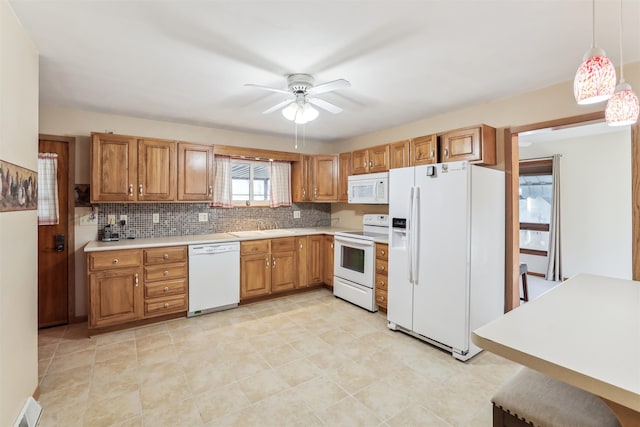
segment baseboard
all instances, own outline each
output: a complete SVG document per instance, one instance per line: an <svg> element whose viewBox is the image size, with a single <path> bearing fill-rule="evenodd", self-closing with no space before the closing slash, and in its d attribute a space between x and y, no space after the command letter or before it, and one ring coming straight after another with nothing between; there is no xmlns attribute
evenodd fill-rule
<svg viewBox="0 0 640 427"><path fill-rule="evenodd" d="M546 277L546 275L541 273L539 273L528 271L527 274L528 275L539 277L543 277L542 278Z"/></svg>
<svg viewBox="0 0 640 427"><path fill-rule="evenodd" d="M75 316L73 319L72 318L70 323L86 323L88 320L88 315L83 315L81 316Z"/></svg>

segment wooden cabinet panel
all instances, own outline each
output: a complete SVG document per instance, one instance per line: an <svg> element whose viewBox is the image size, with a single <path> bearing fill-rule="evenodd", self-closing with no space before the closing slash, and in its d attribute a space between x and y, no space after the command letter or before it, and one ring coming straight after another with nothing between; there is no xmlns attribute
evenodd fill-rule
<svg viewBox="0 0 640 427"><path fill-rule="evenodd" d="M141 319L143 315L143 289L141 285L139 269L115 269L110 271L102 271L89 274L89 294L90 302L89 324L93 329Z"/></svg>
<svg viewBox="0 0 640 427"><path fill-rule="evenodd" d="M351 175L351 153L347 152L348 153L341 153L339 156L339 166L338 189L338 200L341 202L348 202L348 176Z"/></svg>
<svg viewBox="0 0 640 427"><path fill-rule="evenodd" d="M136 139L132 137L107 134L92 134L91 157L91 201L95 202L104 201L137 201L136 192L137 152Z"/></svg>
<svg viewBox="0 0 640 427"><path fill-rule="evenodd" d="M308 281L310 285L321 284L323 281L323 235L314 235L312 236L308 236Z"/></svg>
<svg viewBox="0 0 640 427"><path fill-rule="evenodd" d="M144 290L144 295L146 299L157 298L182 294L187 293L187 282L185 278L163 281L161 282L145 283Z"/></svg>
<svg viewBox="0 0 640 427"><path fill-rule="evenodd" d="M148 139L138 140L138 181L137 196L139 201L172 201L176 199L175 142L171 141L164 141Z"/></svg>
<svg viewBox="0 0 640 427"><path fill-rule="evenodd" d="M267 295L271 293L271 268L270 255L267 253L265 254L245 255L241 257L241 299L258 296Z"/></svg>
<svg viewBox="0 0 640 427"><path fill-rule="evenodd" d="M172 297L168 297L160 299L145 300L144 315L147 317L159 316L177 312L186 311L188 307L186 295L177 295Z"/></svg>
<svg viewBox="0 0 640 427"><path fill-rule="evenodd" d="M139 250L118 250L114 251L94 252L89 252L87 256L88 262L88 267L90 271L111 269L116 268L122 268L140 266L141 264L141 256Z"/></svg>
<svg viewBox="0 0 640 427"><path fill-rule="evenodd" d="M176 246L172 247L157 248L145 249L143 252L144 263L147 265L180 262L186 262L188 250L187 246Z"/></svg>
<svg viewBox="0 0 640 427"><path fill-rule="evenodd" d="M270 240L266 240L246 241L240 242L240 255L247 255L261 253L268 253L270 250Z"/></svg>
<svg viewBox="0 0 640 427"><path fill-rule="evenodd" d="M271 239L270 246L271 244L271 253L277 252L286 251L295 251L295 238L291 237L287 238L283 238Z"/></svg>
<svg viewBox="0 0 640 427"><path fill-rule="evenodd" d="M292 249L291 251L272 253L271 278L271 291L276 292L294 289L296 280L296 261L295 263L296 253Z"/></svg>
<svg viewBox="0 0 640 427"><path fill-rule="evenodd" d="M144 277L145 283L148 282L163 280L167 280L185 277L187 276L187 268L186 263L177 263L173 264L144 266Z"/></svg>
<svg viewBox="0 0 640 427"><path fill-rule="evenodd" d="M296 237L296 269L297 273L296 278L296 287L307 287L309 283L308 280L308 263L307 236L302 237Z"/></svg>
<svg viewBox="0 0 640 427"><path fill-rule="evenodd" d="M376 273L381 274L387 274L388 268L388 261L386 260L380 259L376 259Z"/></svg>
<svg viewBox="0 0 640 427"><path fill-rule="evenodd" d="M382 308L386 310L388 303L388 294L386 290L383 290L376 288L375 297L376 303L380 309L381 308Z"/></svg>
<svg viewBox="0 0 640 427"><path fill-rule="evenodd" d="M351 152L351 174L354 175L368 173L369 169L369 149L364 149Z"/></svg>
<svg viewBox="0 0 640 427"><path fill-rule="evenodd" d="M376 243L376 254L375 269L376 273L375 280L375 295L376 303L380 309L386 310L387 306L388 276L388 245L386 244Z"/></svg>
<svg viewBox="0 0 640 427"><path fill-rule="evenodd" d="M386 145L377 146L369 149L369 168L368 172L373 173L384 172L389 170L389 144L384 144Z"/></svg>
<svg viewBox="0 0 640 427"><path fill-rule="evenodd" d="M411 139L411 147L410 154L411 152L410 165L415 166L429 164L433 164L437 163L437 135L427 135Z"/></svg>
<svg viewBox="0 0 640 427"><path fill-rule="evenodd" d="M313 157L313 201L330 202L336 202L338 199L338 155L318 155Z"/></svg>
<svg viewBox="0 0 640 427"><path fill-rule="evenodd" d="M291 190L293 202L300 202L311 201L311 178L312 180L311 171L311 156L305 155L300 155L300 161L292 162L291 170L292 178L292 186Z"/></svg>
<svg viewBox="0 0 640 427"><path fill-rule="evenodd" d="M323 261L323 282L330 287L333 288L334 266L334 236L325 235L323 241L324 258Z"/></svg>
<svg viewBox="0 0 640 427"><path fill-rule="evenodd" d="M383 274L376 274L376 281L375 283L376 289L387 290L388 290L388 280L387 275Z"/></svg>
<svg viewBox="0 0 640 427"><path fill-rule="evenodd" d="M388 246L387 244L383 244L377 243L376 246L376 258L384 260L388 260Z"/></svg>
<svg viewBox="0 0 640 427"><path fill-rule="evenodd" d="M440 135L440 151L442 162L463 161L468 161L472 163L488 165L495 165L497 160L496 155L496 129L489 126L481 125L479 126L456 130L444 133Z"/></svg>
<svg viewBox="0 0 640 427"><path fill-rule="evenodd" d="M410 166L410 140L405 140L389 144L389 169L406 167Z"/></svg>
<svg viewBox="0 0 640 427"><path fill-rule="evenodd" d="M213 197L214 166L213 159L213 146L184 143L178 143L178 162L177 185L177 200L184 201L210 201Z"/></svg>

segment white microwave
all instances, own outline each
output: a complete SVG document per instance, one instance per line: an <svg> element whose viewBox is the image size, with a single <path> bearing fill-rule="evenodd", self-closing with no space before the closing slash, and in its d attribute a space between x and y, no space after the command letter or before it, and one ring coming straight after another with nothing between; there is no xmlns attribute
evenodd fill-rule
<svg viewBox="0 0 640 427"><path fill-rule="evenodd" d="M382 172L380 173L368 174L348 176L348 203L359 204L388 204L389 184L389 172Z"/></svg>

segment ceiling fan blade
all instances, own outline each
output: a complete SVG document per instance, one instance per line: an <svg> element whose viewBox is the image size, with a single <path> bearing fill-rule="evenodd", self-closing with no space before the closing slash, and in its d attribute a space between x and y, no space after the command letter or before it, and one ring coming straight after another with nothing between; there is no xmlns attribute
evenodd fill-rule
<svg viewBox="0 0 640 427"><path fill-rule="evenodd" d="M264 111L263 110L263 114L269 114L288 105L293 102L295 102L296 101L292 99L288 99L279 103Z"/></svg>
<svg viewBox="0 0 640 427"><path fill-rule="evenodd" d="M342 113L343 109L331 103L321 99L317 98L308 98L308 101L312 104L318 107L334 114Z"/></svg>
<svg viewBox="0 0 640 427"><path fill-rule="evenodd" d="M253 84L245 84L244 86L254 87L257 88L269 91L291 95L293 94L288 90L275 88L269 87Z"/></svg>
<svg viewBox="0 0 640 427"><path fill-rule="evenodd" d="M321 84L313 87L308 90L308 94L313 95L317 94L324 93L340 89L347 88L351 86L350 82L344 79L339 79L333 81Z"/></svg>

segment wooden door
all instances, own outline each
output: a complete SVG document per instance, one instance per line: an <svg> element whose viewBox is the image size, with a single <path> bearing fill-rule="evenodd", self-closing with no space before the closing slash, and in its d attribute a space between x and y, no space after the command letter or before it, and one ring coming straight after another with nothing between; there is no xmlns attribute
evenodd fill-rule
<svg viewBox="0 0 640 427"><path fill-rule="evenodd" d="M338 192L338 200L341 202L348 202L348 176L351 175L351 152L341 153L339 156L339 169Z"/></svg>
<svg viewBox="0 0 640 427"><path fill-rule="evenodd" d="M351 152L351 174L355 175L359 174L369 173L369 162L370 162L368 149L364 149Z"/></svg>
<svg viewBox="0 0 640 427"><path fill-rule="evenodd" d="M213 197L213 180L214 176L213 165L213 146L183 143L178 143L178 173L177 177L178 185L178 195L177 199L181 201L211 201Z"/></svg>
<svg viewBox="0 0 640 427"><path fill-rule="evenodd" d="M410 142L409 140L405 140L389 144L389 169L407 167L409 166Z"/></svg>
<svg viewBox="0 0 640 427"><path fill-rule="evenodd" d="M43 135L39 140L39 153L57 153L57 171L59 223L55 225L38 225L38 326L43 327L68 324L70 315L74 315L73 304L68 304L74 293L72 288L73 280L68 272L73 272L73 255L74 251L73 226L69 221L70 205L74 199L70 197L71 174L76 174L71 169L74 146L72 138L47 137Z"/></svg>
<svg viewBox="0 0 640 427"><path fill-rule="evenodd" d="M123 201L136 201L137 157L137 143L135 137L109 134L92 134L91 177L91 202Z"/></svg>
<svg viewBox="0 0 640 427"><path fill-rule="evenodd" d="M441 154L443 162L461 161L465 160L470 161L478 160L481 158L480 153L480 128L476 127L447 133L441 136Z"/></svg>
<svg viewBox="0 0 640 427"><path fill-rule="evenodd" d="M336 202L338 199L338 155L318 155L313 157L313 201L330 202Z"/></svg>
<svg viewBox="0 0 640 427"><path fill-rule="evenodd" d="M90 310L90 327L95 328L137 320L143 317L143 290L142 279L139 269L114 269L105 271L89 274Z"/></svg>
<svg viewBox="0 0 640 427"><path fill-rule="evenodd" d="M427 135L411 139L411 166L416 166L420 165L433 164L437 163L437 135Z"/></svg>
<svg viewBox="0 0 640 427"><path fill-rule="evenodd" d="M296 287L304 287L308 286L308 260L307 239L309 239L305 236L296 238L296 269L297 273L296 282Z"/></svg>
<svg viewBox="0 0 640 427"><path fill-rule="evenodd" d="M241 299L271 294L271 261L269 253L252 255L245 255L241 256Z"/></svg>
<svg viewBox="0 0 640 427"><path fill-rule="evenodd" d="M323 282L330 287L333 288L334 266L334 236L325 235L323 241L324 258L323 261Z"/></svg>
<svg viewBox="0 0 640 427"><path fill-rule="evenodd" d="M296 272L296 251L288 251L282 252L272 253L271 278L271 292L277 292L294 289L297 275Z"/></svg>
<svg viewBox="0 0 640 427"><path fill-rule="evenodd" d="M147 139L142 139L138 141L138 180L137 197L139 201L172 201L176 199L175 156L176 144L172 141L167 141Z"/></svg>
<svg viewBox="0 0 640 427"><path fill-rule="evenodd" d="M311 200L311 193L310 184L311 176L310 172L311 164L311 156L305 155L301 155L299 161L292 162L292 168L291 172L292 176L292 187L291 189L293 202L303 202Z"/></svg>
<svg viewBox="0 0 640 427"><path fill-rule="evenodd" d="M384 144L386 145L377 146L369 149L369 173L385 172L389 170L389 144Z"/></svg>
<svg viewBox="0 0 640 427"><path fill-rule="evenodd" d="M323 242L324 240L322 235L315 235L311 236L308 236L308 246L307 251L308 260L307 264L308 268L308 283L311 285L321 284L323 281Z"/></svg>

